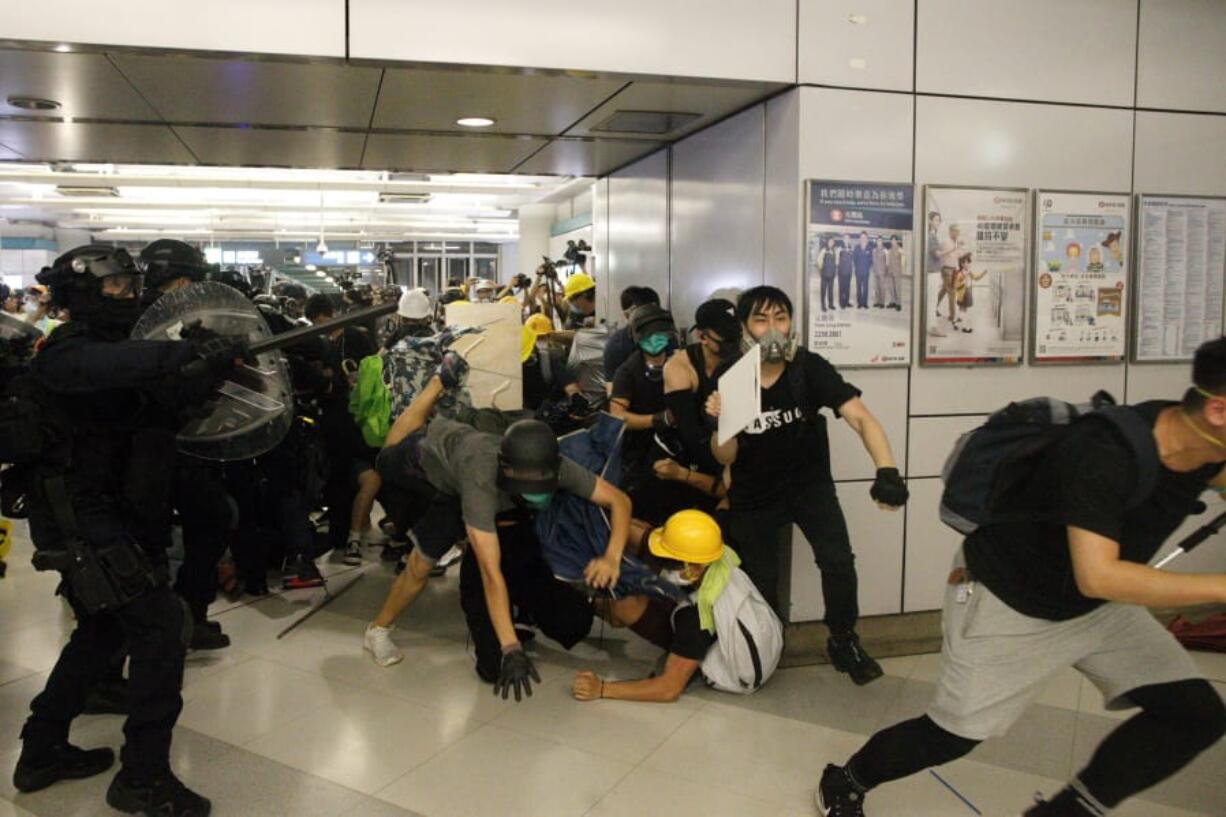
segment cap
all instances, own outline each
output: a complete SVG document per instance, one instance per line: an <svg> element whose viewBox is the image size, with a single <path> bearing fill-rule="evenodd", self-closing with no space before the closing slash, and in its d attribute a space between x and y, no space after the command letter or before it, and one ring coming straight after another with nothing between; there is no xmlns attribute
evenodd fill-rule
<svg viewBox="0 0 1226 817"><path fill-rule="evenodd" d="M630 314L629 323L632 336L636 343L648 337L654 333L660 332L672 334L676 332L676 326L671 314L656 304L644 304L634 309Z"/></svg>
<svg viewBox="0 0 1226 817"><path fill-rule="evenodd" d="M718 334L722 340L731 340L741 337L741 328L735 312L735 307L730 301L723 299L712 299L701 304L696 311L694 328L698 329L711 330Z"/></svg>
<svg viewBox="0 0 1226 817"><path fill-rule="evenodd" d="M432 311L429 299L424 289L420 288L407 289L400 297L397 312L400 317L412 320L418 320L430 317Z"/></svg>

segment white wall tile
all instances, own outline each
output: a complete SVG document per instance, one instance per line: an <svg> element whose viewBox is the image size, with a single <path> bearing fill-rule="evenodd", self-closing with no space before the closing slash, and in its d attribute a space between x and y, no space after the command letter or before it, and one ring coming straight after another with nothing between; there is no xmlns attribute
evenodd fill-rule
<svg viewBox="0 0 1226 817"><path fill-rule="evenodd" d="M1107 366L1081 366L946 368L917 368L913 370L910 411L912 415L990 413L1012 401L1037 396L1051 396L1074 402L1084 402L1098 390L1105 389L1119 400L1124 398L1124 365Z"/></svg>
<svg viewBox="0 0 1226 817"><path fill-rule="evenodd" d="M900 612L900 590L902 571L902 543L904 516L902 511L883 511L870 499L868 482L838 484L839 499L846 518L853 550L856 554L861 614L865 616L895 614ZM790 621L820 620L824 615L820 576L810 548L800 531L796 528L793 540Z"/></svg>
<svg viewBox="0 0 1226 817"><path fill-rule="evenodd" d="M6 39L216 51L345 57L345 0L212 0L206 3L170 2L163 0L45 0L39 3L7 3L4 10L4 35Z"/></svg>
<svg viewBox="0 0 1226 817"><path fill-rule="evenodd" d="M891 90L909 91L913 89L914 16L915 4L912 0L799 0L798 53L798 82Z"/></svg>
<svg viewBox="0 0 1226 817"><path fill-rule="evenodd" d="M906 182L912 178L913 99L910 95L815 88L801 88L800 143L800 172L802 180L808 178L857 181Z"/></svg>
<svg viewBox="0 0 1226 817"><path fill-rule="evenodd" d="M732 287L743 289L763 282L764 218L765 110L761 104L674 145L672 154L671 217L671 305L677 321L684 324L691 324L695 309L717 289Z"/></svg>
<svg viewBox="0 0 1226 817"><path fill-rule="evenodd" d="M608 209L607 214L609 230L606 260L609 279L608 289L610 322L623 322L620 312L620 294L628 285L652 286L667 305L669 285L668 151L659 151L623 169L609 178Z"/></svg>
<svg viewBox="0 0 1226 817"><path fill-rule="evenodd" d="M961 435L981 425L986 418L986 414L949 417L915 417L910 420L908 437L909 449L907 464L908 480L923 477L939 477L946 460L954 445Z"/></svg>
<svg viewBox="0 0 1226 817"><path fill-rule="evenodd" d="M1156 399L1179 400L1191 383L1191 363L1174 363L1172 364L1138 364L1129 366L1126 402L1132 403Z"/></svg>
<svg viewBox="0 0 1226 817"><path fill-rule="evenodd" d="M1132 115L1130 111L1083 107L925 97L918 97L915 170L917 183L954 184L1084 190L1109 192L1130 189L1132 154Z"/></svg>
<svg viewBox="0 0 1226 817"><path fill-rule="evenodd" d="M1136 31L1136 0L1028 0L1021 2L950 0L921 0L918 5L916 91L1124 106L1133 105Z"/></svg>
<svg viewBox="0 0 1226 817"><path fill-rule="evenodd" d="M794 90L766 102L765 136L764 245L764 282L781 288L788 293L796 306L798 320L803 320L803 300L800 287L803 184L799 182L800 124L800 90Z"/></svg>
<svg viewBox="0 0 1226 817"><path fill-rule="evenodd" d="M1136 164L1135 191L1150 193L1226 195L1226 115L1175 114L1139 111L1136 115Z"/></svg>
<svg viewBox="0 0 1226 817"><path fill-rule="evenodd" d="M907 508L905 568L903 611L909 613L940 608L953 555L961 543L961 536L940 521L938 511L943 484L940 479L909 480L911 495Z"/></svg>
<svg viewBox="0 0 1226 817"><path fill-rule="evenodd" d="M1218 0L1141 0L1139 58L1137 105L1143 107L1226 112L1226 85L1221 81L1226 72L1226 4Z"/></svg>
<svg viewBox="0 0 1226 817"><path fill-rule="evenodd" d="M795 78L795 0L629 0L578 7L568 0L534 0L528 3L499 0L350 0L350 54L356 58L514 66L792 82Z"/></svg>
<svg viewBox="0 0 1226 817"><path fill-rule="evenodd" d="M907 407L908 371L903 369L859 369L843 371L844 377L862 391L864 403L882 424L901 471L907 444ZM833 477L837 480L872 480L875 476L875 466L865 450L861 438L841 419L836 419L826 411Z"/></svg>

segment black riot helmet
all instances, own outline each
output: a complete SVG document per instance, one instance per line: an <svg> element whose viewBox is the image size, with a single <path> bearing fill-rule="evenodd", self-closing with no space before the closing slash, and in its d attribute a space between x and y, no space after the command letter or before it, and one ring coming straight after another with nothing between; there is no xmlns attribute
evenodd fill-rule
<svg viewBox="0 0 1226 817"><path fill-rule="evenodd" d="M552 430L543 422L531 419L524 419L511 424L504 433L501 441L498 459L498 487L509 494L545 494L554 492L557 487L561 462L561 456L558 441Z"/></svg>
<svg viewBox="0 0 1226 817"><path fill-rule="evenodd" d="M68 309L74 322L81 322L113 339L126 336L139 317L142 306L140 299L143 288L143 276L126 250L106 245L92 244L78 247L58 257L50 267L43 270L36 277L37 282L50 287L52 304Z"/></svg>
<svg viewBox="0 0 1226 817"><path fill-rule="evenodd" d="M180 278L186 278L193 282L203 281L209 270L209 266L200 250L184 242L172 239L158 239L145 247L141 252L138 259L145 275L145 285L151 288L159 288L168 282Z"/></svg>
<svg viewBox="0 0 1226 817"><path fill-rule="evenodd" d="M238 290L244 297L251 298L253 293L250 282L246 276L240 270L233 268L213 271L209 279Z"/></svg>

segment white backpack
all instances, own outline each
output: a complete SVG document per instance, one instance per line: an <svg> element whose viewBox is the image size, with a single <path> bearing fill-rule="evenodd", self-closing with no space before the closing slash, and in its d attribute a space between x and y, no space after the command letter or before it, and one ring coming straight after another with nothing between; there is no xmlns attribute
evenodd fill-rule
<svg viewBox="0 0 1226 817"><path fill-rule="evenodd" d="M715 627L718 638L701 663L701 671L707 684L715 689L740 694L751 694L761 687L771 676L779 664L783 646L783 630L781 622L744 571L738 568L733 570L729 584L714 604Z"/></svg>

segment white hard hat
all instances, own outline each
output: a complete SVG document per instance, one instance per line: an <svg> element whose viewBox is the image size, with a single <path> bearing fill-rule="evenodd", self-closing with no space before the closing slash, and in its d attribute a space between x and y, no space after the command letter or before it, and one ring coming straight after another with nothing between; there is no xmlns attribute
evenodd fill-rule
<svg viewBox="0 0 1226 817"><path fill-rule="evenodd" d="M479 279L470 285L469 290L470 300L474 302L487 301L492 301L493 297L497 288L496 283L489 279ZM480 293L489 293L483 297Z"/></svg>
<svg viewBox="0 0 1226 817"><path fill-rule="evenodd" d="M432 310L429 298L424 289L420 288L407 289L400 297L397 311L399 316L408 319L424 319L431 316Z"/></svg>

